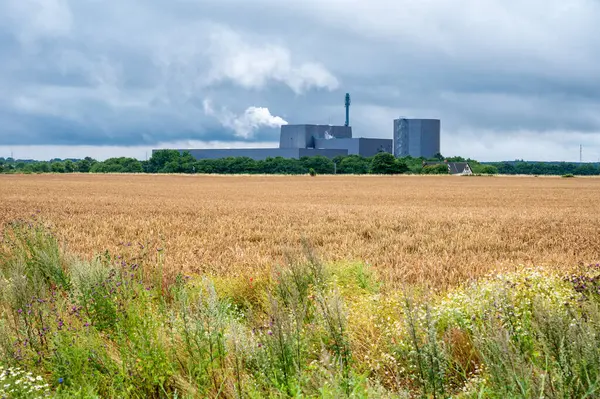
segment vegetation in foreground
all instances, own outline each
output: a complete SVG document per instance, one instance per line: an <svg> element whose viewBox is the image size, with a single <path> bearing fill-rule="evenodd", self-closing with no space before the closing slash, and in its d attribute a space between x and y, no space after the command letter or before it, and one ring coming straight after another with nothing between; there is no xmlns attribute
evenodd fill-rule
<svg viewBox="0 0 600 399"><path fill-rule="evenodd" d="M383 285L365 264L323 265L309 251L302 262L290 261L271 275L248 278L179 275L168 282L161 273L162 251L140 249L138 256L127 259L105 253L88 262L63 252L56 238L39 223L14 222L5 229L0 254L0 356L2 397L118 397L122 398L271 397L459 397L463 398L550 397L596 397L600 388L600 267L591 265L572 277L532 270L491 277L441 293L431 294L409 288L399 290Z"/></svg>

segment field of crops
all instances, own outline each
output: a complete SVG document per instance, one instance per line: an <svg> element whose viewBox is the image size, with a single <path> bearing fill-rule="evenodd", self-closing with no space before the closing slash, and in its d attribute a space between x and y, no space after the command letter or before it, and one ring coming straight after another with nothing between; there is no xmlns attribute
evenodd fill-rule
<svg viewBox="0 0 600 399"><path fill-rule="evenodd" d="M0 223L37 214L52 225L71 251L87 256L106 250L116 253L124 251L122 245L143 246L164 250L166 272L208 272L212 274L251 276L283 261L286 254L296 252L305 238L325 261L358 260L373 265L385 281L392 282L424 283L443 288L494 271L518 268L522 264L564 268L600 260L600 178L480 177L444 177L306 176L295 177L281 176L194 176L36 175L22 176L0 175Z"/></svg>

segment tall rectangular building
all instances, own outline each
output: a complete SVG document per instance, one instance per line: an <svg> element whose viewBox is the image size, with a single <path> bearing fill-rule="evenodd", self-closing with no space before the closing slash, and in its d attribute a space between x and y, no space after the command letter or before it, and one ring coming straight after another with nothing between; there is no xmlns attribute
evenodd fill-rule
<svg viewBox="0 0 600 399"><path fill-rule="evenodd" d="M394 120L394 131L393 135L394 145L394 155L397 157L411 156L416 158L420 157L431 158L440 153L440 139L441 121L438 119L413 119L401 118Z"/></svg>

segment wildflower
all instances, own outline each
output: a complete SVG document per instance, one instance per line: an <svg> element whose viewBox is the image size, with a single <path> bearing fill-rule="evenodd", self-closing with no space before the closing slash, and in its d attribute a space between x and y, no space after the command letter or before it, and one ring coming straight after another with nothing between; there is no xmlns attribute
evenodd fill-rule
<svg viewBox="0 0 600 399"><path fill-rule="evenodd" d="M58 381L61 385L64 381L64 380L62 377L58 379Z"/></svg>

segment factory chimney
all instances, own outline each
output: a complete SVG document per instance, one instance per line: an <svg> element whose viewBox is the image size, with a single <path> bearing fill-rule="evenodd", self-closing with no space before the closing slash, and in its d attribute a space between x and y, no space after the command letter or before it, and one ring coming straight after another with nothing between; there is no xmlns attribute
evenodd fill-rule
<svg viewBox="0 0 600 399"><path fill-rule="evenodd" d="M351 102L350 99L350 94L348 93L346 93L345 98L345 107L346 113L345 126L349 126L349 110Z"/></svg>

